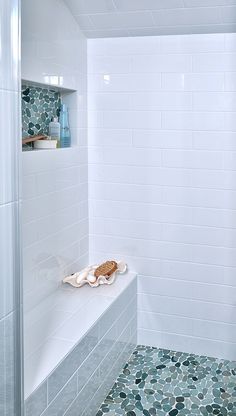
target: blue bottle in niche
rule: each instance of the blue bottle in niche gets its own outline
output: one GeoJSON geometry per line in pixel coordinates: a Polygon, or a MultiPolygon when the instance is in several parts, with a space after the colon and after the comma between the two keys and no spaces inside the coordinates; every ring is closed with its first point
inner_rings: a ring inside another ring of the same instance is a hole
{"type": "Polygon", "coordinates": [[[68,109],[66,105],[62,103],[60,111],[60,116],[59,120],[61,128],[60,131],[60,146],[61,148],[70,147],[71,145],[71,137],[69,125],[69,120],[68,109]]]}

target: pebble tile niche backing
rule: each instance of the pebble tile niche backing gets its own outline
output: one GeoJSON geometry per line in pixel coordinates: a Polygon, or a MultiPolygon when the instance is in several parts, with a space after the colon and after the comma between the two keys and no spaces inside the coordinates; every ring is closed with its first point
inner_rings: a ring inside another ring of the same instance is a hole
{"type": "Polygon", "coordinates": [[[147,346],[138,346],[127,363],[101,407],[96,416],[110,415],[115,416],[121,415],[128,416],[182,416],[186,415],[205,416],[217,415],[222,416],[236,416],[236,362],[191,354],[155,348],[147,346]]]}
{"type": "Polygon", "coordinates": [[[22,85],[22,137],[38,134],[48,134],[48,127],[52,117],[59,116],[59,111],[61,103],[61,97],[60,93],[52,89],[37,87],[36,86],[22,85]]]}

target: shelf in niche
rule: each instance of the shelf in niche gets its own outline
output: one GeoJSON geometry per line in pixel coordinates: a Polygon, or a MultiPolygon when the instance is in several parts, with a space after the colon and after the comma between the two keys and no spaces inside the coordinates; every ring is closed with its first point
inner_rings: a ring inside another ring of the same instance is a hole
{"type": "Polygon", "coordinates": [[[57,84],[43,83],[35,82],[35,81],[27,79],[21,79],[21,85],[27,85],[42,88],[52,89],[56,91],[63,93],[61,94],[66,94],[74,93],[78,90],[72,89],[71,89],[56,85],[57,84]]]}

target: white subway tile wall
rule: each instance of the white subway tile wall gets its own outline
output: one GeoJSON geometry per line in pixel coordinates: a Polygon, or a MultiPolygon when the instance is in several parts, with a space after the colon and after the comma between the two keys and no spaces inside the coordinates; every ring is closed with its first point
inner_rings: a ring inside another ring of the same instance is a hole
{"type": "MultiPolygon", "coordinates": [[[[87,43],[75,20],[62,0],[43,0],[39,3],[33,3],[29,0],[22,0],[22,78],[29,81],[48,84],[77,91],[69,94],[67,90],[62,92],[62,101],[68,105],[73,148],[28,152],[24,152],[22,157],[23,173],[22,199],[23,245],[24,296],[25,350],[25,369],[29,364],[29,358],[36,349],[40,350],[48,340],[50,329],[56,322],[62,324],[66,314],[58,314],[56,319],[52,314],[45,320],[39,312],[41,306],[62,284],[62,280],[65,276],[77,271],[88,264],[88,187],[87,154],[87,43]],[[27,323],[33,315],[36,323],[42,322],[38,328],[38,334],[33,337],[27,327],[27,323]],[[55,16],[52,32],[51,24],[52,15],[55,16]]],[[[25,377],[25,394],[27,394],[28,386],[33,387],[26,370],[25,377]]],[[[56,358],[63,350],[58,341],[56,358]]],[[[39,370],[44,374],[46,370],[41,360],[42,366],[39,370]]],[[[35,377],[39,375],[35,372],[35,377]]]]}
{"type": "Polygon", "coordinates": [[[23,152],[23,229],[24,303],[25,313],[31,311],[43,300],[57,289],[61,284],[63,277],[72,273],[87,265],[88,261],[88,233],[87,184],[87,152],[85,147],[68,148],[55,151],[23,152]]]}
{"type": "Polygon", "coordinates": [[[109,257],[123,258],[139,274],[138,299],[139,318],[138,323],[138,342],[145,344],[232,359],[236,359],[236,285],[235,281],[236,265],[236,92],[236,34],[209,34],[203,35],[100,39],[88,40],[89,176],[90,231],[91,261],[99,261],[109,257]]]}

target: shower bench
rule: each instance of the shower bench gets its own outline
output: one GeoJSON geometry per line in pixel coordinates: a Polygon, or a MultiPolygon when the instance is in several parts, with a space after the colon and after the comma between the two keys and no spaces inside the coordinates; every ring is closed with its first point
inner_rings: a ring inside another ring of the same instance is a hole
{"type": "Polygon", "coordinates": [[[128,271],[125,275],[120,275],[112,286],[101,286],[95,289],[88,286],[77,289],[67,285],[62,286],[57,292],[47,299],[35,309],[25,321],[25,416],[79,416],[93,416],[108,393],[112,385],[137,343],[137,278],[135,273],[128,271]]]}

